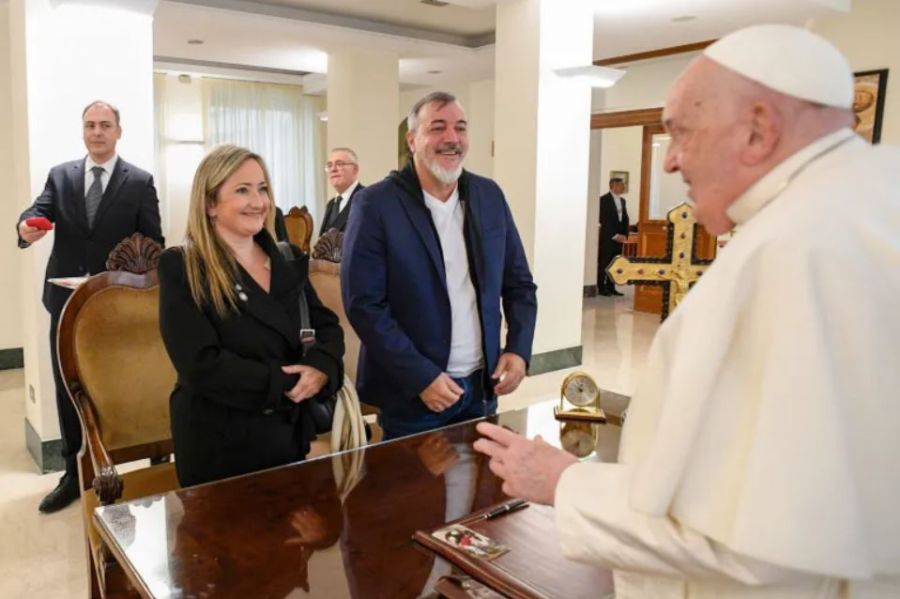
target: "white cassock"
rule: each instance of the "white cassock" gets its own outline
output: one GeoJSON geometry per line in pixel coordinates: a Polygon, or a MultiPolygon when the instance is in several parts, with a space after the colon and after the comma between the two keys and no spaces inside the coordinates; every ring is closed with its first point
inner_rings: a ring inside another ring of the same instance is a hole
{"type": "Polygon", "coordinates": [[[900,598],[900,148],[872,147],[845,129],[822,138],[778,165],[728,209],[739,230],[695,287],[661,327],[650,350],[647,369],[629,408],[618,464],[579,463],[565,470],[555,497],[560,542],[567,557],[615,569],[617,598],[900,598]]]}

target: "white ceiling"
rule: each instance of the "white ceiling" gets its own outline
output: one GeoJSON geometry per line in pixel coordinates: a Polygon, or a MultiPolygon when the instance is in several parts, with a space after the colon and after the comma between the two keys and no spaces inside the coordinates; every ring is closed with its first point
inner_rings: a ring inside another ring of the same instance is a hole
{"type": "MultiPolygon", "coordinates": [[[[189,62],[211,63],[296,72],[326,73],[328,52],[337,48],[355,47],[395,52],[400,60],[400,80],[403,86],[434,86],[493,78],[493,36],[495,7],[467,8],[463,5],[483,6],[497,0],[448,0],[462,5],[437,7],[421,4],[420,0],[162,0],[154,16],[154,54],[168,63],[189,62]],[[203,45],[188,45],[187,39],[202,39],[203,45]]],[[[716,38],[732,30],[755,23],[776,22],[802,24],[811,17],[833,13],[835,5],[846,4],[850,0],[581,0],[595,3],[594,59],[599,59],[716,38]],[[672,22],[673,17],[696,16],[687,22],[672,22]]]]}
{"type": "Polygon", "coordinates": [[[451,5],[439,7],[424,4],[419,0],[253,0],[255,4],[283,6],[310,10],[335,15],[365,19],[377,22],[411,27],[466,36],[473,36],[486,34],[494,31],[495,11],[492,5],[477,10],[451,5]]]}

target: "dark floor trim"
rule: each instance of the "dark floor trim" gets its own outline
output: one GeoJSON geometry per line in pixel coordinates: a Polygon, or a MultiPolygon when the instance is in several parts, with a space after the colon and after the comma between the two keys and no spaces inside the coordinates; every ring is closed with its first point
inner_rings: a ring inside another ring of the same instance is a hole
{"type": "Polygon", "coordinates": [[[57,439],[48,441],[42,441],[40,437],[26,417],[25,422],[25,430],[26,446],[33,459],[41,472],[45,474],[49,472],[60,471],[65,470],[65,465],[61,455],[61,439],[57,439]]]}
{"type": "Polygon", "coordinates": [[[598,289],[597,285],[585,285],[583,288],[583,297],[589,298],[590,297],[596,297],[598,294],[598,289]]]}
{"type": "Polygon", "coordinates": [[[0,370],[16,369],[24,367],[24,357],[23,348],[11,348],[9,349],[0,349],[0,370]]]}
{"type": "Polygon", "coordinates": [[[529,367],[529,376],[531,376],[564,369],[582,364],[582,346],[577,346],[533,355],[529,367]]]}

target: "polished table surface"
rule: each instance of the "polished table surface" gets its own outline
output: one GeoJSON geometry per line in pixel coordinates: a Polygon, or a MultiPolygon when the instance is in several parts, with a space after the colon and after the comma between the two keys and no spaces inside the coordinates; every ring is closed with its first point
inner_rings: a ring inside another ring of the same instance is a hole
{"type": "MultiPolygon", "coordinates": [[[[490,472],[485,458],[470,448],[477,436],[474,421],[339,454],[97,509],[94,518],[103,540],[144,597],[260,597],[397,598],[427,596],[440,577],[451,572],[451,566],[411,541],[415,530],[430,528],[505,500],[499,480],[490,472]]],[[[621,428],[611,425],[562,425],[553,418],[554,400],[497,415],[497,422],[530,437],[540,434],[549,442],[562,445],[586,458],[614,462],[621,428]]],[[[628,398],[604,392],[602,404],[609,413],[620,414],[628,398]]]]}

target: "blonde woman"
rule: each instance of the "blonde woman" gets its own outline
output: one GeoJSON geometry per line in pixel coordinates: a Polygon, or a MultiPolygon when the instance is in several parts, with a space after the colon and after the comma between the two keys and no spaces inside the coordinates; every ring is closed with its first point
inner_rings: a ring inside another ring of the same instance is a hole
{"type": "Polygon", "coordinates": [[[293,247],[294,260],[286,261],[273,239],[274,205],[269,177],[263,159],[246,149],[224,144],[211,150],[199,165],[193,181],[185,245],[164,251],[159,262],[161,332],[167,349],[179,377],[170,400],[171,422],[178,477],[184,487],[302,460],[315,433],[311,402],[323,401],[335,393],[343,380],[343,335],[337,316],[320,303],[307,279],[308,257],[293,247]],[[316,341],[304,353],[301,348],[299,294],[304,292],[316,341]]]}

